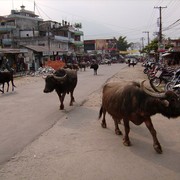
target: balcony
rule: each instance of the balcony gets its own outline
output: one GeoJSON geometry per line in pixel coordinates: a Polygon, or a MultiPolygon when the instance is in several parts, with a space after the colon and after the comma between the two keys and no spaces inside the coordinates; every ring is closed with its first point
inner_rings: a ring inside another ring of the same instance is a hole
{"type": "Polygon", "coordinates": [[[0,32],[10,32],[15,29],[16,29],[16,26],[6,25],[2,26],[0,26],[0,32]]]}
{"type": "Polygon", "coordinates": [[[54,40],[55,40],[67,43],[69,42],[70,43],[74,43],[74,38],[72,38],[61,36],[54,36],[54,40]]]}
{"type": "Polygon", "coordinates": [[[12,39],[2,39],[2,44],[5,45],[12,45],[12,39]]]}
{"type": "Polygon", "coordinates": [[[82,46],[85,44],[81,41],[74,41],[75,46],[79,46],[77,47],[82,46]]]}
{"type": "Polygon", "coordinates": [[[79,36],[84,35],[83,32],[84,31],[75,31],[75,33],[74,31],[75,35],[81,35],[79,36]]]}
{"type": "Polygon", "coordinates": [[[54,39],[58,41],[65,42],[69,43],[67,42],[69,42],[69,38],[68,37],[60,36],[54,36],[54,39]]]}
{"type": "Polygon", "coordinates": [[[74,38],[69,38],[69,43],[74,43],[74,41],[75,43],[74,38]]]}

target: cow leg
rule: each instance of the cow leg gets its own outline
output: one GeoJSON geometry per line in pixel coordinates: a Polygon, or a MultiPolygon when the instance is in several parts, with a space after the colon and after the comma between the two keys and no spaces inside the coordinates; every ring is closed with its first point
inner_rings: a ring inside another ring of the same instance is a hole
{"type": "MultiPolygon", "coordinates": [[[[3,90],[0,89],[0,92],[4,93],[3,90]]],[[[0,85],[1,85],[1,84],[0,83],[0,85]]]]}
{"type": "Polygon", "coordinates": [[[12,87],[12,91],[14,91],[14,85],[13,81],[11,81],[12,87]]]}
{"type": "Polygon", "coordinates": [[[118,123],[118,119],[117,119],[113,117],[114,122],[115,126],[115,134],[120,135],[122,135],[122,133],[119,128],[118,123]]]}
{"type": "Polygon", "coordinates": [[[3,83],[2,88],[2,93],[4,93],[4,84],[6,83],[3,83]]]}
{"type": "Polygon", "coordinates": [[[107,127],[105,116],[106,116],[106,110],[102,107],[101,107],[103,111],[103,117],[101,125],[104,129],[105,128],[107,127]]]}
{"type": "Polygon", "coordinates": [[[124,125],[125,133],[123,141],[123,144],[126,146],[131,146],[131,143],[129,139],[130,126],[129,125],[129,120],[125,118],[123,118],[124,125]]]}
{"type": "Polygon", "coordinates": [[[74,101],[75,103],[75,100],[73,94],[73,90],[71,93],[70,91],[70,98],[71,98],[70,102],[70,106],[74,105],[73,104],[74,101]]]}
{"type": "Polygon", "coordinates": [[[60,110],[63,110],[64,109],[64,105],[63,102],[66,94],[65,93],[61,95],[61,93],[58,93],[59,98],[60,102],[60,110]]]}
{"type": "Polygon", "coordinates": [[[9,90],[9,82],[7,82],[7,93],[9,90]]]}
{"type": "Polygon", "coordinates": [[[149,130],[153,138],[153,146],[156,152],[158,153],[162,153],[162,149],[160,144],[158,140],[156,135],[156,131],[153,126],[151,119],[149,117],[149,119],[145,121],[146,126],[149,130]]]}

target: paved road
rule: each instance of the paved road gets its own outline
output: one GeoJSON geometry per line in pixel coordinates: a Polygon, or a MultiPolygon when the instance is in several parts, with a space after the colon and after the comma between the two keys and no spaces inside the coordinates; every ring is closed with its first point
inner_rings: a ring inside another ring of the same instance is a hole
{"type": "MultiPolygon", "coordinates": [[[[45,131],[54,125],[66,112],[72,108],[68,106],[70,99],[68,95],[65,100],[65,107],[66,111],[59,111],[59,102],[58,97],[55,92],[48,94],[43,93],[44,84],[44,80],[42,79],[37,79],[37,81],[21,87],[17,88],[14,93],[11,92],[0,95],[0,101],[1,105],[0,112],[0,146],[1,144],[0,153],[0,165],[7,161],[15,154],[23,149],[27,145],[35,139],[45,131]]],[[[87,71],[78,72],[78,84],[76,90],[75,89],[76,106],[81,104],[87,97],[91,93],[101,87],[102,84],[109,78],[115,74],[120,71],[120,69],[128,65],[124,64],[111,65],[113,66],[102,65],[100,66],[97,77],[93,75],[93,69],[87,69],[87,71]]],[[[16,78],[15,83],[16,85],[16,78]]]]}
{"type": "MultiPolygon", "coordinates": [[[[91,71],[79,73],[79,84],[76,91],[77,102],[73,109],[67,106],[69,98],[66,99],[66,110],[62,112],[57,109],[58,104],[56,94],[45,95],[36,90],[37,84],[32,86],[27,86],[26,90],[31,87],[30,91],[35,91],[39,96],[36,101],[32,98],[32,102],[40,101],[42,107],[34,105],[27,107],[35,113],[37,119],[42,119],[38,128],[40,128],[44,122],[48,121],[50,125],[54,121],[55,125],[47,131],[42,134],[34,141],[24,148],[22,152],[18,153],[12,158],[10,162],[5,163],[0,170],[0,179],[5,180],[17,180],[21,179],[30,180],[47,180],[51,179],[56,180],[125,180],[179,180],[180,178],[180,118],[168,120],[160,115],[152,116],[154,126],[157,131],[157,135],[163,149],[163,154],[160,155],[155,152],[152,146],[152,138],[145,125],[137,126],[130,123],[131,130],[130,135],[132,146],[128,147],[123,146],[122,141],[123,137],[115,135],[114,130],[114,125],[111,117],[107,114],[107,129],[101,128],[101,122],[97,120],[99,105],[100,94],[96,91],[106,80],[110,76],[120,70],[120,73],[113,78],[115,80],[126,79],[126,78],[138,80],[138,73],[142,72],[138,66],[120,69],[124,67],[115,65],[111,67],[104,66],[98,77],[94,77],[91,71]],[[39,117],[37,118],[37,113],[39,108],[39,117]],[[83,99],[87,99],[86,103],[83,99]],[[46,96],[46,101],[43,100],[46,96]],[[55,118],[58,121],[55,123],[55,118]],[[91,83],[93,80],[93,86],[91,83]]],[[[26,130],[36,128],[29,123],[29,127],[26,130]]],[[[43,83],[38,88],[43,89],[43,83]]],[[[123,131],[123,125],[120,125],[120,129],[123,131]]],[[[23,135],[27,136],[28,132],[23,135]]]]}

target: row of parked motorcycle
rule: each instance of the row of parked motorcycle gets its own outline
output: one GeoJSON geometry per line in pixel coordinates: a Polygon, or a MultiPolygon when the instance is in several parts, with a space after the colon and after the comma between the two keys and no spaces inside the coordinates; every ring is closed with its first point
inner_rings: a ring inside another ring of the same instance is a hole
{"type": "Polygon", "coordinates": [[[158,91],[162,90],[166,91],[171,90],[175,92],[180,95],[180,67],[170,67],[165,65],[161,63],[149,62],[148,62],[144,64],[144,73],[147,74],[149,80],[151,85],[157,89],[154,90],[158,91]]]}

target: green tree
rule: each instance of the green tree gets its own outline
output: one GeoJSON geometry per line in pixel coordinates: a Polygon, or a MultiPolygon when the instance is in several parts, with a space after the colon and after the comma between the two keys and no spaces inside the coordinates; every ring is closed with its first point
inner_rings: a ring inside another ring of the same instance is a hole
{"type": "Polygon", "coordinates": [[[74,27],[78,29],[82,29],[82,24],[80,23],[76,23],[75,22],[74,27]]]}
{"type": "Polygon", "coordinates": [[[150,42],[149,45],[145,46],[145,48],[141,51],[144,53],[148,53],[152,51],[157,52],[158,48],[158,39],[156,38],[150,42]]]}
{"type": "Polygon", "coordinates": [[[130,46],[131,48],[131,43],[129,43],[127,42],[126,37],[120,36],[117,41],[117,49],[121,51],[126,51],[130,46]]]}

